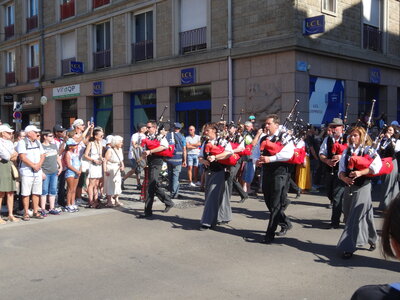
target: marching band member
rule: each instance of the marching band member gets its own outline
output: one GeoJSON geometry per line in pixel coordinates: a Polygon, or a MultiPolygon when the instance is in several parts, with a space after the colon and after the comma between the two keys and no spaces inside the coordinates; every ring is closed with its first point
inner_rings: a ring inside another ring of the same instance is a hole
{"type": "Polygon", "coordinates": [[[352,156],[363,156],[369,152],[372,142],[363,127],[355,127],[350,131],[349,136],[350,147],[345,150],[340,160],[339,167],[339,178],[346,184],[343,201],[343,209],[346,225],[338,243],[337,247],[342,253],[342,258],[346,259],[351,258],[358,245],[370,244],[370,251],[374,250],[376,247],[377,234],[375,228],[373,217],[373,209],[371,195],[371,179],[365,175],[372,174],[378,174],[382,166],[382,162],[378,153],[367,168],[363,167],[359,171],[356,166],[353,171],[349,169],[349,162],[352,156]]]}
{"type": "Polygon", "coordinates": [[[398,167],[395,155],[400,149],[400,141],[394,138],[395,130],[393,126],[386,127],[386,129],[383,137],[378,146],[378,152],[381,158],[385,158],[390,157],[393,159],[393,169],[391,173],[386,175],[383,175],[381,179],[382,183],[381,188],[380,203],[379,208],[383,210],[387,208],[392,200],[396,197],[399,192],[398,173],[398,167]]]}
{"type": "MultiPolygon", "coordinates": [[[[143,153],[143,156],[147,158],[148,168],[148,186],[147,195],[145,203],[145,210],[144,215],[141,215],[140,218],[148,218],[152,216],[152,208],[154,200],[154,194],[166,205],[164,212],[168,212],[174,205],[173,201],[170,198],[165,192],[158,182],[163,162],[163,158],[159,153],[165,150],[169,147],[169,145],[167,140],[164,135],[159,142],[159,146],[155,148],[151,149],[147,148],[143,153]]],[[[154,121],[148,121],[146,126],[148,131],[147,134],[147,138],[151,141],[155,141],[157,138],[157,123],[154,121]]]]}
{"type": "Polygon", "coordinates": [[[342,208],[343,196],[345,185],[338,177],[338,163],[342,157],[342,152],[334,153],[334,145],[336,144],[345,145],[347,142],[343,132],[344,130],[344,122],[339,118],[334,118],[331,124],[329,124],[329,128],[332,134],[327,136],[324,140],[320,148],[319,156],[321,161],[325,164],[327,169],[325,177],[327,193],[327,195],[332,205],[332,209],[331,222],[328,229],[334,228],[335,229],[339,228],[341,213],[342,215],[342,208]]]}
{"type": "Polygon", "coordinates": [[[231,208],[229,202],[229,192],[227,186],[225,171],[225,166],[217,161],[219,161],[229,158],[232,154],[232,149],[230,144],[224,139],[217,137],[218,133],[218,124],[214,123],[210,123],[205,126],[204,132],[207,140],[203,143],[200,151],[199,160],[205,167],[205,202],[203,214],[201,220],[201,225],[200,230],[205,230],[209,229],[217,224],[217,222],[226,223],[231,220],[231,208]],[[213,154],[208,150],[215,146],[222,146],[224,149],[218,154],[213,154]]]}
{"type": "MultiPolygon", "coordinates": [[[[242,156],[235,165],[230,167],[229,171],[230,175],[228,179],[229,193],[231,197],[233,188],[238,192],[241,199],[239,202],[242,203],[248,198],[248,194],[243,189],[241,185],[238,181],[236,177],[239,170],[242,164],[242,156]]],[[[244,140],[238,132],[237,126],[232,122],[228,127],[228,134],[229,132],[228,140],[232,147],[234,153],[239,153],[245,150],[244,140]]]]}
{"type": "MultiPolygon", "coordinates": [[[[288,184],[290,176],[289,164],[284,162],[289,160],[294,155],[294,144],[290,141],[277,153],[273,155],[266,149],[263,150],[257,162],[258,165],[262,164],[263,170],[263,179],[262,188],[264,195],[265,202],[270,212],[270,217],[264,241],[267,244],[272,243],[276,235],[281,236],[285,235],[287,231],[293,227],[289,219],[284,212],[289,204],[287,197],[288,188],[288,184]],[[277,225],[281,225],[282,230],[276,234],[277,225]]],[[[279,125],[280,120],[277,114],[271,114],[266,117],[265,127],[267,131],[267,135],[260,140],[260,145],[266,139],[275,144],[279,141],[279,135],[282,129],[279,125]]]]}

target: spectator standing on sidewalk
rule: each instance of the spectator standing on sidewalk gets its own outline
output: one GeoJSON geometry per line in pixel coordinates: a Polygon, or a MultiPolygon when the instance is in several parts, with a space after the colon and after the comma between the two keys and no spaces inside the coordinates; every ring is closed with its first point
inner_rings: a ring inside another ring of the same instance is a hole
{"type": "Polygon", "coordinates": [[[66,211],[71,213],[79,211],[75,203],[76,191],[79,179],[81,172],[81,162],[78,154],[76,150],[78,145],[75,139],[69,138],[66,143],[66,149],[65,158],[67,169],[65,173],[66,180],[67,184],[67,200],[66,211]]]}
{"type": "Polygon", "coordinates": [[[121,136],[115,135],[112,139],[110,146],[106,152],[103,165],[105,175],[104,178],[104,189],[106,193],[107,197],[107,202],[106,207],[121,206],[123,205],[119,202],[118,197],[122,192],[121,186],[122,180],[121,172],[123,172],[124,168],[122,147],[123,143],[123,139],[121,136]],[[112,200],[113,197],[115,201],[115,206],[112,200]]]}
{"type": "Polygon", "coordinates": [[[89,138],[92,134],[94,128],[94,124],[89,122],[88,121],[86,129],[85,127],[85,122],[81,119],[77,119],[73,122],[72,127],[74,131],[73,139],[77,142],[78,146],[76,150],[81,160],[81,174],[79,175],[79,179],[78,184],[76,188],[76,201],[78,205],[82,203],[82,192],[83,188],[86,183],[87,173],[90,163],[86,160],[82,158],[84,154],[87,145],[89,141],[89,138]]]}
{"type": "Polygon", "coordinates": [[[42,192],[41,201],[41,213],[43,217],[47,216],[46,207],[47,198],[49,201],[49,213],[54,215],[58,215],[59,211],[55,210],[55,198],[57,194],[57,190],[58,178],[62,170],[62,166],[60,156],[58,155],[58,151],[57,146],[54,142],[54,134],[48,130],[44,130],[42,133],[42,146],[44,150],[45,155],[45,159],[42,166],[43,174],[42,192]]]}
{"type": "Polygon", "coordinates": [[[138,161],[141,160],[141,141],[146,138],[145,132],[147,131],[146,124],[142,123],[137,123],[137,132],[132,135],[129,150],[128,157],[131,163],[131,170],[127,173],[125,175],[122,180],[122,189],[124,189],[124,181],[129,178],[132,174],[136,174],[137,186],[137,190],[141,190],[142,187],[141,182],[141,173],[143,168],[138,161]]]}
{"type": "MultiPolygon", "coordinates": [[[[53,128],[54,139],[54,143],[57,147],[60,157],[61,159],[64,155],[65,144],[66,138],[66,130],[62,125],[56,124],[53,128]]],[[[57,198],[57,204],[64,207],[66,202],[65,176],[66,165],[62,165],[62,170],[58,177],[57,198]]]]}
{"type": "Polygon", "coordinates": [[[199,154],[200,154],[201,138],[200,136],[195,134],[195,128],[192,124],[188,129],[189,134],[186,138],[187,157],[188,173],[189,185],[192,187],[199,186],[200,182],[198,179],[199,154]]]}
{"type": "Polygon", "coordinates": [[[93,138],[88,144],[84,153],[84,157],[89,163],[88,173],[89,183],[87,190],[88,190],[88,203],[89,207],[96,207],[99,205],[98,196],[99,184],[102,177],[103,179],[103,163],[104,159],[103,156],[103,152],[102,141],[104,134],[103,130],[99,128],[93,130],[93,138]]]}
{"type": "MultiPolygon", "coordinates": [[[[248,157],[243,159],[245,162],[245,166],[243,172],[242,178],[244,182],[243,186],[243,190],[249,194],[251,194],[251,184],[253,180],[255,172],[255,161],[252,156],[248,156],[248,157]]],[[[245,130],[243,131],[244,146],[251,144],[255,135],[254,134],[254,130],[253,123],[250,121],[246,121],[244,125],[245,130]]]]}
{"type": "MultiPolygon", "coordinates": [[[[12,165],[17,158],[19,154],[15,151],[12,139],[12,135],[14,130],[7,124],[2,124],[0,127],[0,210],[2,206],[2,202],[3,198],[6,198],[8,211],[8,220],[12,222],[16,222],[20,220],[13,216],[14,194],[16,190],[16,183],[15,179],[12,174],[12,165]]],[[[0,218],[0,224],[5,224],[6,222],[0,218]]]]}
{"type": "Polygon", "coordinates": [[[169,178],[169,190],[171,194],[171,199],[179,198],[179,179],[182,167],[186,167],[186,140],[184,136],[180,132],[182,126],[180,123],[176,122],[173,127],[173,131],[168,133],[166,136],[167,140],[170,145],[175,144],[175,149],[173,157],[167,159],[168,170],[169,178]]]}
{"type": "Polygon", "coordinates": [[[42,146],[38,139],[40,135],[40,131],[35,125],[29,125],[25,128],[26,138],[18,142],[17,149],[21,163],[20,165],[21,187],[21,192],[24,210],[24,215],[22,219],[26,222],[30,220],[28,212],[29,206],[29,199],[32,195],[33,211],[33,218],[39,219],[43,219],[42,215],[38,213],[39,199],[42,193],[42,165],[45,159],[45,154],[42,146]]]}

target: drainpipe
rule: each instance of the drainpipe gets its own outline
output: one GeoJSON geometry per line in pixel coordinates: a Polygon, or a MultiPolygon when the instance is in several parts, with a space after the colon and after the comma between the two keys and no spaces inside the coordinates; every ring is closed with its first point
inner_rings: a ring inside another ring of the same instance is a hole
{"type": "MultiPolygon", "coordinates": [[[[39,81],[40,97],[42,97],[44,93],[43,92],[43,88],[42,83],[44,79],[45,69],[45,53],[44,32],[44,0],[39,0],[40,10],[40,33],[41,31],[40,38],[40,51],[41,55],[40,64],[40,74],[39,81]]],[[[40,125],[42,130],[43,128],[44,121],[43,118],[43,106],[41,102],[40,104],[40,125]]]]}
{"type": "Polygon", "coordinates": [[[231,56],[232,42],[232,0],[228,0],[228,20],[227,24],[228,40],[228,61],[227,59],[228,67],[228,120],[229,122],[233,120],[233,88],[232,67],[232,60],[231,56]]]}

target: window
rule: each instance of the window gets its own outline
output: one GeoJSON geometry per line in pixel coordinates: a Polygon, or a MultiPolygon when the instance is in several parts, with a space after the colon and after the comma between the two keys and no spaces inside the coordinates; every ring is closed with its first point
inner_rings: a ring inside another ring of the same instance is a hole
{"type": "Polygon", "coordinates": [[[150,11],[145,13],[139,14],[134,16],[134,22],[135,26],[134,33],[132,48],[132,52],[133,62],[153,58],[153,13],[154,12],[150,11]]]}
{"type": "Polygon", "coordinates": [[[60,100],[62,104],[62,110],[61,114],[62,124],[64,128],[70,128],[72,123],[77,119],[77,100],[75,99],[67,99],[63,100],[60,100]]]}
{"type": "Polygon", "coordinates": [[[37,16],[38,14],[38,0],[28,0],[28,17],[30,17],[37,16]]]}
{"type": "Polygon", "coordinates": [[[322,11],[325,12],[337,14],[336,13],[337,8],[336,4],[336,0],[322,0],[322,11]]]}
{"type": "Polygon", "coordinates": [[[28,0],[28,15],[26,21],[27,30],[29,33],[29,31],[38,27],[38,0],[28,0]]]}
{"type": "Polygon", "coordinates": [[[181,26],[180,31],[180,49],[181,53],[185,53],[199,50],[207,48],[206,38],[207,24],[207,0],[181,0],[180,11],[181,26]]]}
{"type": "Polygon", "coordinates": [[[309,123],[313,125],[319,126],[323,124],[331,122],[333,118],[344,115],[345,89],[345,82],[344,80],[310,76],[309,81],[309,123]]]}
{"type": "Polygon", "coordinates": [[[40,44],[37,43],[29,45],[28,52],[29,50],[28,56],[28,60],[29,66],[27,69],[28,77],[28,81],[34,80],[39,78],[39,45],[40,44]]]}
{"type": "Polygon", "coordinates": [[[15,19],[14,10],[14,4],[11,4],[6,6],[5,15],[5,24],[4,31],[5,39],[7,39],[13,36],[14,36],[14,17],[15,19]]]}
{"type": "Polygon", "coordinates": [[[136,132],[136,125],[139,123],[145,123],[149,120],[156,120],[156,93],[155,89],[150,91],[136,92],[131,94],[131,133],[136,132]]]}
{"type": "Polygon", "coordinates": [[[11,50],[6,53],[6,83],[7,85],[12,84],[16,82],[15,73],[15,50],[11,50]]]}
{"type": "Polygon", "coordinates": [[[382,32],[380,31],[381,23],[381,13],[380,0],[362,0],[363,8],[363,49],[369,49],[375,51],[382,51],[382,32]]]}
{"type": "Polygon", "coordinates": [[[205,123],[210,122],[211,112],[211,85],[201,85],[199,86],[189,86],[181,87],[177,88],[177,97],[175,106],[176,114],[176,121],[184,124],[184,127],[187,129],[191,125],[195,126],[196,130],[200,130],[200,129],[205,123]]]}
{"type": "Polygon", "coordinates": [[[73,0],[62,0],[62,4],[60,6],[60,16],[61,20],[66,19],[75,15],[75,1],[73,0]]]}
{"type": "Polygon", "coordinates": [[[93,8],[97,8],[108,4],[110,3],[110,0],[93,0],[93,8]]]}
{"type": "Polygon", "coordinates": [[[62,58],[61,62],[62,66],[61,71],[62,69],[62,75],[64,75],[70,73],[70,65],[71,61],[75,61],[76,59],[75,52],[76,54],[76,39],[75,32],[68,32],[70,33],[63,34],[61,37],[61,58],[62,58]]]}
{"type": "Polygon", "coordinates": [[[32,67],[39,66],[39,45],[40,44],[36,43],[29,46],[29,66],[32,67]]]}
{"type": "Polygon", "coordinates": [[[366,122],[371,109],[372,101],[374,98],[376,101],[374,108],[373,117],[377,117],[379,113],[380,101],[380,92],[379,85],[373,84],[359,83],[359,88],[358,111],[358,118],[364,122],[366,122]]]}
{"type": "Polygon", "coordinates": [[[111,44],[110,33],[110,21],[105,23],[97,24],[95,27],[95,48],[96,50],[94,54],[94,68],[97,69],[108,67],[111,65],[110,44],[111,44]]]}
{"type": "Polygon", "coordinates": [[[15,50],[10,50],[12,51],[8,51],[6,55],[7,62],[6,63],[6,70],[8,73],[11,72],[15,72],[15,50]]]}
{"type": "Polygon", "coordinates": [[[113,133],[113,125],[112,100],[112,96],[101,96],[99,97],[95,97],[94,100],[94,121],[97,127],[98,126],[104,128],[105,134],[108,135],[113,133]]]}
{"type": "Polygon", "coordinates": [[[7,26],[14,25],[14,4],[11,4],[6,7],[6,25],[7,26]]]}

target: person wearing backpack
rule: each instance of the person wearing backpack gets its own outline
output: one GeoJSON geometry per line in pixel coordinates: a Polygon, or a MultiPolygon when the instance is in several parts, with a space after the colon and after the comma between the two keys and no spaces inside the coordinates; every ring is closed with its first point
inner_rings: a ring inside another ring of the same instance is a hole
{"type": "Polygon", "coordinates": [[[45,218],[38,212],[39,204],[39,200],[42,194],[42,165],[45,159],[45,153],[43,147],[39,141],[40,131],[35,125],[28,125],[25,129],[26,137],[18,142],[16,150],[18,152],[21,163],[19,169],[21,177],[21,190],[24,212],[22,220],[29,221],[30,219],[28,212],[29,206],[29,198],[32,197],[33,209],[33,218],[40,219],[45,218]]]}
{"type": "Polygon", "coordinates": [[[168,170],[169,178],[169,190],[171,194],[171,199],[177,199],[181,197],[179,194],[179,179],[182,167],[186,167],[186,140],[184,136],[180,132],[182,125],[176,121],[173,126],[173,131],[168,133],[166,137],[170,145],[175,144],[175,149],[173,157],[167,159],[168,170]]]}

